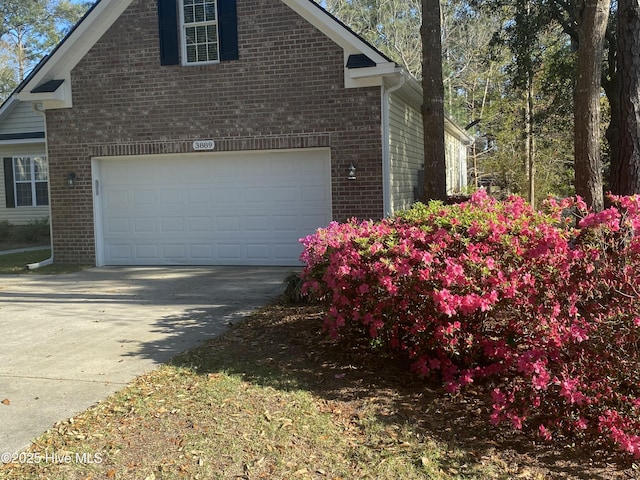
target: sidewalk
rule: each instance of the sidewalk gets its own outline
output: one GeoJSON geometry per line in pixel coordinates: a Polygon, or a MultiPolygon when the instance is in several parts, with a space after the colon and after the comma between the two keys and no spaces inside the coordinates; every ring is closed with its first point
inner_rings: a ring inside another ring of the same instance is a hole
{"type": "Polygon", "coordinates": [[[43,246],[27,247],[9,250],[0,251],[0,255],[5,255],[9,254],[20,253],[30,251],[34,251],[47,249],[51,248],[50,245],[45,245],[47,246],[43,246]]]}

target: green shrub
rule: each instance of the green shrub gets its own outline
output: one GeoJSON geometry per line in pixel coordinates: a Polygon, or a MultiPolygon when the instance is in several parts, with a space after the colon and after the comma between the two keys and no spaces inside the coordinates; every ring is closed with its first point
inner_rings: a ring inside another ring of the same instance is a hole
{"type": "Polygon", "coordinates": [[[640,460],[640,291],[637,286],[640,275],[640,197],[610,197],[612,206],[601,212],[590,212],[580,198],[548,203],[549,213],[538,212],[517,196],[498,203],[481,191],[462,204],[445,206],[437,202],[420,204],[394,218],[378,221],[333,223],[302,240],[305,247],[301,258],[307,265],[302,274],[303,292],[311,292],[327,306],[326,329],[334,338],[343,333],[361,332],[391,353],[408,358],[415,373],[442,381],[448,392],[463,394],[471,383],[491,397],[493,410],[488,423],[509,422],[515,429],[533,432],[547,440],[618,449],[640,460]],[[562,215],[574,210],[581,218],[575,227],[571,218],[562,215]]]}
{"type": "Polygon", "coordinates": [[[286,303],[293,304],[298,304],[307,303],[308,298],[302,294],[302,286],[303,282],[300,276],[297,272],[290,272],[285,279],[283,283],[285,284],[285,290],[283,294],[283,299],[286,303]]]}
{"type": "Polygon", "coordinates": [[[12,235],[13,227],[11,223],[7,220],[4,220],[0,221],[0,241],[4,241],[8,240],[11,236],[12,235]]]}
{"type": "Polygon", "coordinates": [[[32,243],[39,242],[49,243],[50,232],[49,221],[47,217],[39,219],[33,220],[26,225],[22,225],[17,233],[17,237],[21,240],[32,243]]]}

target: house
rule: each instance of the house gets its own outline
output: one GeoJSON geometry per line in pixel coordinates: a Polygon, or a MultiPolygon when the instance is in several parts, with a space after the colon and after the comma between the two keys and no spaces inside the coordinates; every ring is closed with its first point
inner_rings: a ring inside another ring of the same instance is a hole
{"type": "MultiPolygon", "coordinates": [[[[108,265],[296,265],[301,248],[298,239],[333,220],[382,217],[411,204],[415,199],[422,162],[421,87],[402,69],[311,0],[100,0],[17,90],[19,100],[45,112],[54,261],[108,265]]],[[[463,188],[466,181],[466,146],[472,140],[449,120],[445,129],[452,190],[463,188]]]]}
{"type": "Polygon", "coordinates": [[[35,104],[19,101],[16,95],[11,95],[0,107],[0,157],[4,161],[0,173],[0,198],[0,220],[19,225],[49,217],[48,174],[46,157],[44,113],[35,110],[35,104]]]}

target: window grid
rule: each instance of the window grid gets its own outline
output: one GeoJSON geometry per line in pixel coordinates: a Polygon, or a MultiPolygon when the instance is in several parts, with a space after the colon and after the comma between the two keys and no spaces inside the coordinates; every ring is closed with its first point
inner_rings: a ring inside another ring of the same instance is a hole
{"type": "Polygon", "coordinates": [[[208,63],[219,62],[218,28],[217,21],[217,9],[216,0],[182,0],[183,46],[183,52],[185,64],[208,63]]]}
{"type": "Polygon", "coordinates": [[[45,157],[13,157],[15,206],[17,207],[30,206],[43,206],[49,204],[48,191],[48,166],[45,157]]]}

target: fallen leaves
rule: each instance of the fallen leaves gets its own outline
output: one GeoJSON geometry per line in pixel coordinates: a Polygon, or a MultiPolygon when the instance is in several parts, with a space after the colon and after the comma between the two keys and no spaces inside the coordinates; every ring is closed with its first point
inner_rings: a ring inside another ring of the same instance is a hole
{"type": "Polygon", "coordinates": [[[0,402],[1,403],[4,405],[9,406],[11,403],[9,399],[6,398],[4,399],[0,402]]]}

